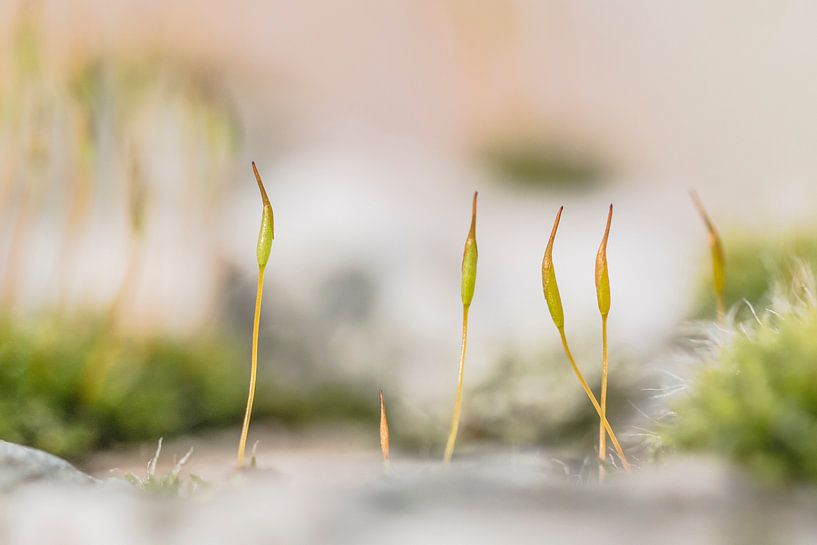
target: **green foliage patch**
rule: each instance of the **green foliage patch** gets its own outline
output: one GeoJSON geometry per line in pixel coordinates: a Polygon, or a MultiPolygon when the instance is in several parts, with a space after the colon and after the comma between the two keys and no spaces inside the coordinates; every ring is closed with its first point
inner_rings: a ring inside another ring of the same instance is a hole
{"type": "MultiPolygon", "coordinates": [[[[748,318],[751,313],[748,308],[738,308],[744,299],[757,309],[761,309],[771,304],[773,282],[783,279],[785,288],[799,262],[804,262],[817,271],[817,237],[810,234],[796,234],[775,239],[762,236],[752,236],[726,237],[725,266],[727,277],[725,285],[725,297],[727,309],[737,306],[736,310],[741,318],[748,318]]],[[[715,315],[715,302],[712,292],[711,267],[704,269],[698,284],[692,316],[698,318],[709,318],[715,315]]]]}
{"type": "Polygon", "coordinates": [[[597,188],[602,182],[608,170],[597,158],[585,153],[572,149],[553,140],[525,134],[502,137],[486,144],[478,150],[477,157],[480,163],[500,180],[514,186],[525,189],[588,190],[597,188]]]}
{"type": "MultiPolygon", "coordinates": [[[[662,431],[663,444],[681,450],[711,452],[736,461],[767,482],[776,483],[807,481],[817,484],[817,307],[813,302],[814,291],[812,281],[796,290],[800,295],[794,303],[783,308],[779,304],[758,322],[744,324],[695,375],[689,383],[687,391],[674,403],[675,415],[662,431]]],[[[794,285],[799,286],[795,275],[794,285]]]]}
{"type": "MultiPolygon", "coordinates": [[[[76,459],[96,449],[121,442],[151,440],[214,427],[237,425],[243,413],[248,378],[241,344],[222,339],[180,339],[110,335],[94,321],[75,320],[70,323],[42,320],[35,327],[0,321],[0,438],[42,449],[60,456],[76,459]]],[[[376,408],[357,390],[343,384],[322,381],[297,387],[276,383],[267,375],[259,377],[259,401],[255,409],[258,417],[274,418],[287,425],[297,426],[330,419],[376,421],[376,408]]]]}

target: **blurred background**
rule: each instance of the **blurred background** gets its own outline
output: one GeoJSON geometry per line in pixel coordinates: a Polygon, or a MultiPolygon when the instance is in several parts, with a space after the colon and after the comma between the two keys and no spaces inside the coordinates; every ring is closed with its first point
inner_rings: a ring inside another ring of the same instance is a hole
{"type": "Polygon", "coordinates": [[[652,418],[648,389],[660,379],[663,360],[687,320],[712,317],[705,231],[687,196],[696,187],[723,233],[733,270],[729,303],[764,301],[771,273],[786,267],[783,248],[817,260],[814,226],[817,161],[817,65],[813,61],[817,6],[793,1],[754,5],[734,1],[667,4],[512,0],[239,2],[131,0],[4,0],[0,5],[0,438],[36,446],[81,461],[97,449],[217,428],[237,436],[246,393],[260,203],[249,161],[257,161],[275,211],[276,231],[263,303],[258,416],[276,429],[296,430],[344,421],[376,446],[377,388],[385,389],[397,447],[419,455],[440,453],[454,394],[461,314],[459,270],[473,190],[479,190],[479,273],[471,317],[462,449],[483,443],[593,450],[593,415],[563,360],[541,291],[540,262],[555,211],[565,205],[555,256],[571,341],[587,376],[597,380],[601,349],[592,270],[609,202],[616,204],[608,254],[613,302],[610,320],[612,414],[629,422],[652,418]]]}

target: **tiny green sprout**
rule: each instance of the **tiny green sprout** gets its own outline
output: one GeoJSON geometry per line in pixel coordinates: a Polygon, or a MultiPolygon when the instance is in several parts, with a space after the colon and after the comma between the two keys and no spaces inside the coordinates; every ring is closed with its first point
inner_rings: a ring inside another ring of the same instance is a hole
{"type": "Polygon", "coordinates": [[[250,380],[248,397],[237,454],[237,467],[244,468],[245,451],[256,387],[257,373],[258,340],[265,268],[270,255],[272,242],[274,238],[274,221],[272,208],[255,162],[253,162],[252,167],[261,195],[263,207],[261,225],[257,245],[257,260],[259,268],[253,325],[250,380]]]}
{"type": "Polygon", "coordinates": [[[445,449],[444,461],[447,465],[452,458],[456,442],[462,406],[464,364],[466,351],[468,328],[468,315],[475,289],[478,252],[477,250],[476,233],[477,191],[473,197],[471,222],[463,253],[461,293],[463,308],[461,354],[459,363],[456,396],[452,417],[452,421],[445,449]]]}
{"type": "Polygon", "coordinates": [[[725,269],[725,260],[722,242],[718,232],[714,225],[705,208],[702,201],[695,190],[690,190],[690,195],[695,206],[707,229],[713,269],[713,289],[716,300],[718,321],[723,325],[725,318],[725,284],[726,280],[725,269]]]}
{"type": "Polygon", "coordinates": [[[143,491],[165,497],[191,497],[199,495],[204,492],[208,485],[204,480],[192,474],[189,475],[189,480],[185,481],[181,475],[182,470],[188,462],[193,453],[193,447],[186,453],[165,476],[157,475],[157,465],[162,449],[163,438],[160,438],[155,454],[148,462],[145,477],[139,477],[132,473],[125,474],[123,479],[143,491]]]}
{"type": "MultiPolygon", "coordinates": [[[[600,399],[601,419],[606,421],[607,411],[607,393],[609,353],[608,348],[607,321],[611,303],[610,287],[607,257],[607,247],[614,205],[610,204],[609,210],[604,234],[596,256],[595,277],[597,300],[602,322],[602,370],[600,399]]],[[[600,423],[599,436],[599,479],[603,481],[605,474],[605,463],[607,450],[606,439],[606,431],[602,422],[600,423]]]]}
{"type": "Polygon", "coordinates": [[[630,471],[631,467],[607,419],[603,414],[600,406],[595,396],[578,367],[569,347],[565,332],[563,308],[556,278],[552,255],[553,247],[563,208],[559,208],[546,248],[542,264],[542,279],[544,294],[551,316],[558,331],[564,352],[575,374],[591,403],[599,416],[601,424],[608,433],[625,470],[630,471]]]}
{"type": "Polygon", "coordinates": [[[257,451],[260,441],[256,440],[253,444],[251,449],[250,458],[250,468],[255,469],[257,468],[257,451]]]}
{"type": "Polygon", "coordinates": [[[382,388],[379,392],[380,412],[380,424],[379,428],[380,434],[380,446],[385,470],[388,471],[390,464],[389,430],[389,428],[386,411],[383,391],[382,388]]]}

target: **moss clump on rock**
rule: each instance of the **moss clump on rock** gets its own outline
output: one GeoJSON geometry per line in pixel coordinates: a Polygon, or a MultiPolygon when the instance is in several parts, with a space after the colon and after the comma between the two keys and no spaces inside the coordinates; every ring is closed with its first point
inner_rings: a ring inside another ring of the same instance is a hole
{"type": "Polygon", "coordinates": [[[817,306],[814,302],[813,280],[809,286],[798,282],[795,275],[794,284],[799,286],[795,303],[779,304],[752,325],[747,323],[733,332],[729,339],[693,377],[685,393],[675,401],[673,418],[662,430],[663,444],[680,450],[706,452],[724,456],[741,464],[766,482],[777,483],[809,481],[817,485],[817,306]]]}

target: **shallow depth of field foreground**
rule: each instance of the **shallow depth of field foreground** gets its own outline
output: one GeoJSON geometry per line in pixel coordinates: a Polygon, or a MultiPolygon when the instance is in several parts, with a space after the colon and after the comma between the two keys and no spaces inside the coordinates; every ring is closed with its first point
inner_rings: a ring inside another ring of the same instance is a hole
{"type": "Polygon", "coordinates": [[[0,3],[0,544],[309,544],[498,543],[811,545],[817,538],[817,121],[814,26],[817,8],[807,4],[743,5],[697,1],[670,6],[642,0],[615,6],[586,1],[262,1],[10,0],[0,3]]]}

